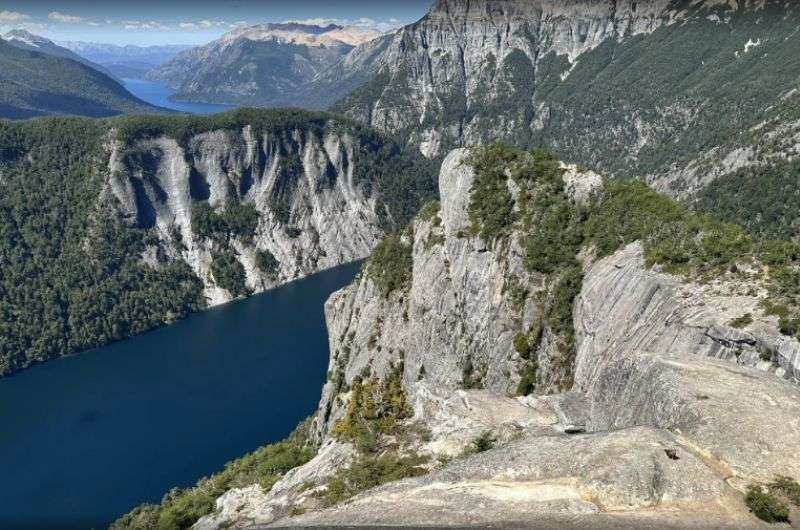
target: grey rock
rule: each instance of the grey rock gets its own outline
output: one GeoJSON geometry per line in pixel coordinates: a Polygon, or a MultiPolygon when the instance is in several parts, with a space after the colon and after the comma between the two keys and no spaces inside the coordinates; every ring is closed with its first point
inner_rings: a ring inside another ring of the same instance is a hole
{"type": "Polygon", "coordinates": [[[142,228],[155,227],[161,242],[173,259],[184,260],[204,283],[206,296],[210,305],[228,302],[232,295],[216,286],[210,273],[213,245],[195,233],[191,223],[192,208],[200,200],[206,200],[218,212],[235,202],[254,205],[260,218],[253,241],[234,238],[230,244],[246,271],[248,289],[258,292],[330,267],[364,258],[384,235],[378,217],[376,200],[353,181],[354,151],[360,147],[349,133],[330,130],[321,137],[292,130],[290,137],[266,134],[257,139],[248,125],[239,131],[219,130],[195,135],[183,147],[173,138],[163,137],[136,141],[131,146],[111,141],[106,196],[112,198],[123,219],[142,228]],[[302,173],[291,183],[279,181],[279,169],[288,153],[298,153],[302,161],[302,173]],[[279,261],[279,268],[274,275],[263,274],[255,264],[256,250],[268,250],[279,261]],[[282,186],[291,188],[286,219],[279,215],[273,202],[282,186]],[[174,232],[180,234],[182,246],[175,246],[173,239],[174,232]]]}

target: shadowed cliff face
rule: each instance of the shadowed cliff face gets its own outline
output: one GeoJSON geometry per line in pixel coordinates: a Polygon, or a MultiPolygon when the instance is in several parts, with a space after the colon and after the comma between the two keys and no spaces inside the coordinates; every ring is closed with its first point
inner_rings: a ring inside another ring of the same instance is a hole
{"type": "Polygon", "coordinates": [[[160,247],[174,258],[186,261],[203,281],[211,304],[227,301],[231,297],[214,283],[210,270],[213,254],[224,249],[233,250],[246,273],[246,288],[255,292],[339,264],[364,258],[384,235],[375,198],[354,180],[354,165],[359,144],[350,134],[331,131],[322,135],[292,129],[281,135],[266,134],[255,136],[250,126],[239,130],[218,130],[196,135],[184,146],[166,136],[136,141],[130,145],[115,144],[110,156],[108,190],[117,200],[121,214],[143,228],[156,228],[160,247]],[[225,241],[214,241],[205,234],[198,234],[192,223],[193,208],[203,200],[216,212],[252,206],[257,215],[254,234],[228,236],[225,241]],[[274,270],[261,271],[255,261],[258,250],[270,252],[279,263],[274,270]],[[175,244],[176,234],[180,239],[180,246],[175,244]]]}

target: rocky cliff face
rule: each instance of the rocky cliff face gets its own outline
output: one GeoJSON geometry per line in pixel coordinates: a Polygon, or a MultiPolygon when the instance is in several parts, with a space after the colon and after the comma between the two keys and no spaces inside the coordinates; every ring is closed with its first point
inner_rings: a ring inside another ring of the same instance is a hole
{"type": "MultiPolygon", "coordinates": [[[[743,504],[741,492],[752,482],[768,482],[777,474],[800,477],[800,463],[793,455],[800,439],[797,341],[778,334],[775,320],[760,311],[758,288],[721,279],[701,286],[645,266],[640,243],[630,245],[599,261],[583,252],[584,279],[574,305],[573,324],[576,331],[573,386],[565,392],[558,388],[563,368],[546,369],[562,353],[544,337],[536,353],[543,369],[538,393],[512,398],[523,362],[512,338],[519,329],[543,312],[543,279],[524,271],[521,248],[513,243],[489,245],[468,232],[468,206],[475,173],[462,150],[447,156],[440,177],[441,208],[427,207],[406,234],[413,265],[408,287],[387,295],[367,271],[349,287],[332,296],[326,307],[331,346],[330,380],[325,386],[315,424],[322,448],[315,459],[286,475],[268,494],[256,488],[233,490],[218,500],[216,513],[201,520],[195,528],[246,527],[273,522],[273,526],[437,524],[446,526],[515,523],[572,528],[633,528],[658,525],[674,528],[761,528],[743,504]],[[332,434],[332,428],[345,413],[355,380],[387,376],[402,365],[402,384],[417,420],[427,427],[429,435],[413,447],[423,453],[448,456],[427,475],[388,484],[366,492],[338,507],[286,519],[286,515],[315,506],[315,495],[333,474],[353,460],[352,447],[332,434]],[[468,451],[473,441],[487,431],[494,433],[494,447],[483,452],[468,451]],[[755,315],[742,329],[729,324],[744,311],[755,315]],[[518,281],[532,288],[523,294],[512,286],[518,281]]],[[[597,175],[568,169],[564,177],[572,200],[581,201],[602,183],[597,175]]]]}
{"type": "Polygon", "coordinates": [[[173,260],[185,261],[205,285],[205,295],[211,305],[226,302],[238,294],[220,286],[212,270],[215,255],[231,254],[244,270],[246,291],[258,292],[326,268],[364,258],[395,221],[378,195],[379,183],[361,178],[380,168],[359,168],[365,161],[363,150],[370,150],[356,131],[329,121],[316,131],[296,126],[262,131],[256,126],[214,129],[181,139],[165,134],[127,141],[111,140],[105,196],[112,201],[121,216],[134,226],[154,230],[157,237],[142,256],[154,266],[173,260]],[[226,216],[226,212],[251,211],[254,217],[251,231],[211,233],[198,228],[197,208],[207,204],[215,220],[226,216]],[[269,268],[259,263],[259,254],[271,256],[269,268]]]}
{"type": "Polygon", "coordinates": [[[376,73],[365,85],[336,106],[337,110],[385,131],[403,134],[428,157],[442,157],[452,148],[503,137],[518,145],[547,145],[562,158],[608,174],[647,176],[656,187],[678,196],[690,196],[716,179],[779,161],[796,150],[798,125],[791,107],[796,105],[795,69],[792,50],[797,48],[798,9],[794,3],[782,1],[752,2],[679,2],[666,0],[594,2],[586,1],[565,2],[506,0],[439,1],[425,18],[395,33],[380,59],[369,64],[376,73]]]}

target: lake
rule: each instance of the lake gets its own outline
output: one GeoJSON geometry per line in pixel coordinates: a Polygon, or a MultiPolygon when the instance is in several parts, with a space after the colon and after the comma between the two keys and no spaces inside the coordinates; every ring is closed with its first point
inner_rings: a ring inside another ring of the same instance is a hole
{"type": "Polygon", "coordinates": [[[350,263],[259,295],[193,315],[173,325],[98,349],[36,366],[0,381],[0,528],[77,528],[103,527],[141,502],[157,502],[170,487],[193,485],[199,478],[221,469],[224,463],[268,443],[282,439],[317,407],[328,364],[328,341],[322,306],[331,293],[351,282],[360,266],[350,263]]]}
{"type": "Polygon", "coordinates": [[[197,114],[212,114],[229,110],[237,107],[234,105],[217,104],[211,103],[171,101],[169,98],[176,93],[175,91],[158,82],[139,79],[132,79],[128,78],[123,80],[124,85],[127,90],[140,99],[150,104],[182,112],[197,114]]]}

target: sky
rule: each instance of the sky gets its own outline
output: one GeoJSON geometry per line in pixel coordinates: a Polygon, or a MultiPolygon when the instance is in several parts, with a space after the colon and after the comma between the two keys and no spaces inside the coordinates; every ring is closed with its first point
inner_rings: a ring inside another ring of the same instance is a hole
{"type": "Polygon", "coordinates": [[[433,0],[138,0],[18,0],[0,0],[0,32],[21,28],[57,41],[79,41],[142,45],[171,44],[204,44],[237,27],[271,22],[302,21],[319,24],[337,23],[344,25],[356,25],[386,31],[414,22],[423,16],[432,4],[433,0]]]}

